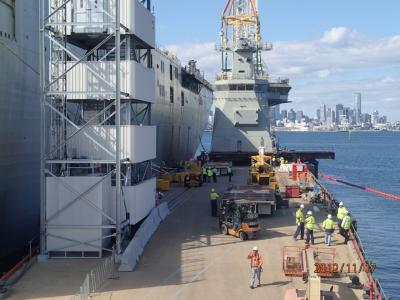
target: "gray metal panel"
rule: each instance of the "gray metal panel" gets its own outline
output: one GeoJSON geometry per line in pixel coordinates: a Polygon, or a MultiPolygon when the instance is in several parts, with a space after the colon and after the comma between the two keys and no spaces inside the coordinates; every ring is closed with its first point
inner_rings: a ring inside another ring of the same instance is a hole
{"type": "MultiPolygon", "coordinates": [[[[269,131],[270,111],[266,92],[250,91],[219,91],[215,92],[216,100],[216,105],[212,146],[212,152],[257,152],[259,147],[264,146],[267,153],[273,150],[272,142],[269,131]],[[243,112],[244,117],[241,123],[237,124],[238,118],[237,111],[243,112]]],[[[259,86],[257,90],[266,91],[268,85],[266,81],[252,80],[223,80],[216,82],[216,85],[223,84],[247,84],[251,83],[259,86]]]]}
{"type": "MultiPolygon", "coordinates": [[[[27,246],[30,239],[39,233],[39,160],[40,120],[38,60],[38,1],[16,1],[15,18],[17,24],[14,38],[12,34],[10,39],[4,37],[5,28],[11,28],[12,24],[5,24],[6,19],[0,18],[0,30],[4,32],[0,40],[0,166],[0,262],[4,256],[13,253],[22,247],[27,246]]],[[[0,15],[5,12],[2,4],[0,15]]]]}
{"type": "Polygon", "coordinates": [[[243,110],[238,109],[240,110],[236,110],[234,114],[235,126],[246,125],[252,125],[256,126],[258,123],[258,111],[254,110],[243,110]]]}

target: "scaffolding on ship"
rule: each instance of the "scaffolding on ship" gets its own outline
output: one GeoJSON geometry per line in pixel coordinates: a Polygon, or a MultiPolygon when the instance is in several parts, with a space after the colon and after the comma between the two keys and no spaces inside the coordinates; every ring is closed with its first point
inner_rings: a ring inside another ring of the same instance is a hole
{"type": "Polygon", "coordinates": [[[100,257],[105,253],[115,251],[121,254],[125,229],[139,220],[135,219],[127,206],[128,193],[131,200],[138,192],[127,189],[151,181],[144,189],[153,192],[151,160],[155,158],[155,127],[149,126],[151,121],[151,105],[154,100],[154,72],[152,68],[151,49],[155,47],[154,34],[154,17],[152,13],[150,0],[136,1],[100,0],[40,0],[40,56],[41,114],[41,254],[53,257],[100,257]],[[75,209],[75,220],[70,219],[75,209]],[[144,149],[152,146],[154,141],[154,149],[144,149]]]}

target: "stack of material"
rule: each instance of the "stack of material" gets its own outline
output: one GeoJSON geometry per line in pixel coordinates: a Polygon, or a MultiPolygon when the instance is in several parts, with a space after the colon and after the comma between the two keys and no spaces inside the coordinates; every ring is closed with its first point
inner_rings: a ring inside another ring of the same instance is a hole
{"type": "Polygon", "coordinates": [[[175,172],[174,181],[174,182],[181,183],[185,182],[184,181],[185,173],[183,172],[177,172],[176,174],[175,172]]]}
{"type": "Polygon", "coordinates": [[[165,192],[170,190],[170,182],[169,180],[161,179],[157,179],[156,187],[158,189],[156,190],[163,191],[165,192]]]}

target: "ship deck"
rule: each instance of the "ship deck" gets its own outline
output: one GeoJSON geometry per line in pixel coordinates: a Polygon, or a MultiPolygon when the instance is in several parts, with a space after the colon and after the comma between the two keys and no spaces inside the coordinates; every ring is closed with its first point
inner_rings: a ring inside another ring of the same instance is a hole
{"type": "MultiPolygon", "coordinates": [[[[91,297],[96,300],[125,299],[264,299],[284,299],[285,292],[289,289],[305,289],[306,285],[300,277],[286,277],[282,270],[282,247],[287,246],[304,247],[304,241],[291,239],[295,228],[294,215],[296,207],[302,199],[290,200],[290,208],[277,210],[273,217],[262,217],[260,221],[262,229],[257,240],[242,241],[237,238],[220,234],[217,218],[210,217],[209,190],[214,186],[219,194],[223,194],[229,184],[227,177],[218,177],[218,184],[206,184],[200,188],[185,189],[180,187],[173,189],[165,199],[172,201],[173,212],[161,225],[152,238],[134,272],[119,273],[119,280],[109,280],[100,292],[91,297]],[[250,270],[247,255],[256,244],[264,258],[264,272],[262,273],[261,286],[253,290],[249,288],[250,270]]],[[[68,299],[76,292],[86,273],[93,266],[94,260],[48,260],[47,262],[35,264],[28,272],[14,287],[10,299],[68,299]]],[[[331,287],[340,294],[341,299],[362,299],[363,290],[354,290],[347,287],[350,281],[347,273],[340,273],[338,277],[321,280],[321,288],[328,291],[331,287]]],[[[343,245],[343,238],[335,231],[332,248],[336,250],[335,260],[339,264],[355,263],[359,264],[351,244],[343,245]]],[[[316,217],[318,224],[315,234],[315,247],[325,247],[321,223],[326,214],[322,207],[315,208],[305,202],[306,210],[317,210],[316,217]]],[[[236,168],[232,183],[241,184],[245,182],[247,168],[236,168]]],[[[359,274],[362,283],[365,283],[365,274],[359,274]]]]}

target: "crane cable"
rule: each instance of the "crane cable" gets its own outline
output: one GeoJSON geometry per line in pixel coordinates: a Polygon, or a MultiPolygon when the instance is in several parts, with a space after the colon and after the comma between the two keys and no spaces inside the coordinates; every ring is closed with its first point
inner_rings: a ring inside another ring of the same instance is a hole
{"type": "Polygon", "coordinates": [[[372,193],[376,194],[383,197],[389,198],[395,200],[400,201],[400,196],[395,195],[381,191],[368,187],[363,186],[359,185],[349,182],[339,179],[320,173],[319,172],[319,176],[328,180],[346,185],[353,187],[372,193]]]}

